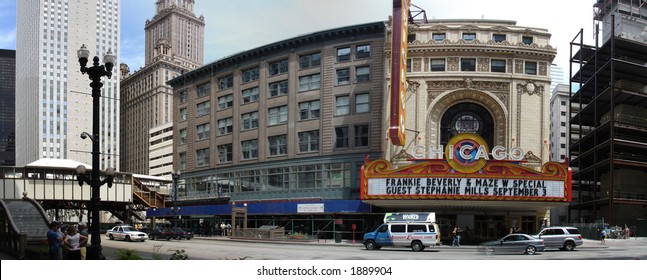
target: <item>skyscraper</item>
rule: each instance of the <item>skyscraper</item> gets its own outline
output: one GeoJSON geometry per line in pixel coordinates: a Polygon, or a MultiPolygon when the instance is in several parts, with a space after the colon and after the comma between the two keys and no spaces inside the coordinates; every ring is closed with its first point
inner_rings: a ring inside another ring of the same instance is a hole
{"type": "Polygon", "coordinates": [[[15,165],[15,107],[15,50],[10,50],[0,49],[0,166],[11,166],[15,165]]]}
{"type": "Polygon", "coordinates": [[[163,0],[156,2],[157,7],[155,16],[150,20],[146,20],[145,30],[146,34],[145,45],[145,66],[132,74],[126,64],[120,64],[121,78],[121,124],[124,129],[121,132],[121,170],[127,172],[156,175],[170,175],[172,170],[172,155],[158,155],[152,167],[149,152],[150,129],[169,123],[173,121],[173,89],[166,84],[167,81],[183,73],[197,68],[202,65],[203,58],[204,18],[195,16],[193,12],[194,0],[163,0]],[[150,172],[151,168],[155,169],[154,174],[150,172]]]}
{"type": "MultiPolygon", "coordinates": [[[[17,20],[16,59],[21,62],[16,65],[16,128],[16,165],[22,166],[42,158],[71,159],[87,163],[91,162],[91,141],[81,139],[80,134],[85,131],[90,132],[92,128],[92,104],[90,80],[80,72],[76,51],[85,43],[92,56],[102,56],[111,49],[118,60],[114,63],[119,63],[120,0],[39,0],[37,1],[17,1],[17,20]]],[[[101,169],[119,166],[119,83],[114,79],[103,78],[101,109],[101,169]]]]}

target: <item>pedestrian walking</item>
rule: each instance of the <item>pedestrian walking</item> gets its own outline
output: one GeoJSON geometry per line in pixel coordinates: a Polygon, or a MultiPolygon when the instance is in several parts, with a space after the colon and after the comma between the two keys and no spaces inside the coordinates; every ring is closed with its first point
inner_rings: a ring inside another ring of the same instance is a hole
{"type": "Polygon", "coordinates": [[[460,240],[461,238],[460,233],[461,231],[459,227],[455,227],[452,232],[453,239],[452,246],[453,247],[460,247],[460,240]]]}
{"type": "Polygon", "coordinates": [[[603,227],[600,231],[600,236],[601,244],[606,244],[605,241],[606,236],[606,232],[604,228],[603,227]]]}

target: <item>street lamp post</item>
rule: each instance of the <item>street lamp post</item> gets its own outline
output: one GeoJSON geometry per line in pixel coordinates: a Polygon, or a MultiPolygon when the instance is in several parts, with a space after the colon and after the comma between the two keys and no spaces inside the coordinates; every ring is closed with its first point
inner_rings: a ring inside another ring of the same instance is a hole
{"type": "Polygon", "coordinates": [[[181,171],[177,170],[179,171],[173,171],[172,173],[173,193],[172,200],[173,198],[172,211],[174,222],[174,226],[177,226],[178,220],[178,215],[180,212],[180,207],[177,206],[177,198],[178,186],[181,173],[181,171]]]}
{"type": "Polygon", "coordinates": [[[104,65],[99,65],[99,59],[96,55],[93,59],[93,66],[86,67],[90,53],[86,46],[82,45],[77,54],[80,65],[80,70],[82,74],[88,74],[91,83],[93,102],[93,129],[92,136],[85,132],[80,136],[85,139],[89,137],[93,143],[92,148],[92,171],[90,179],[85,174],[85,166],[81,165],[77,168],[77,177],[80,185],[82,186],[84,182],[90,185],[92,190],[90,204],[88,208],[91,213],[91,223],[90,227],[91,243],[87,248],[87,259],[106,259],[102,254],[100,231],[100,219],[99,214],[101,206],[100,189],[101,185],[108,183],[108,187],[111,187],[114,176],[114,171],[111,167],[107,168],[105,173],[106,178],[101,181],[100,174],[100,115],[100,105],[101,89],[103,85],[101,78],[105,75],[109,80],[112,75],[112,70],[114,66],[115,57],[110,50],[104,56],[104,65]]]}

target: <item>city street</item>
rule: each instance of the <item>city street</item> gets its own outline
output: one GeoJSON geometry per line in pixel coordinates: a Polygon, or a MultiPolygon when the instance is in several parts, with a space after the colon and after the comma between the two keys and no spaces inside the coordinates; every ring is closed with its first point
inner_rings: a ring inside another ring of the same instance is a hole
{"type": "Polygon", "coordinates": [[[374,251],[368,251],[359,243],[353,244],[346,240],[341,243],[335,243],[331,239],[325,242],[309,241],[300,243],[292,242],[265,242],[245,240],[231,240],[224,238],[195,238],[191,240],[148,240],[144,242],[130,242],[110,240],[104,237],[102,241],[103,251],[107,259],[117,259],[115,251],[120,248],[129,248],[139,252],[144,259],[155,259],[154,252],[160,255],[159,259],[167,259],[174,251],[184,249],[190,260],[238,260],[242,259],[251,260],[633,260],[638,259],[647,260],[647,238],[624,240],[608,240],[605,246],[594,240],[586,240],[583,246],[577,248],[573,251],[563,251],[552,249],[532,255],[516,254],[504,254],[486,255],[477,251],[477,246],[462,246],[458,248],[449,246],[443,246],[432,248],[427,248],[422,252],[414,252],[407,248],[385,248],[374,251]]]}

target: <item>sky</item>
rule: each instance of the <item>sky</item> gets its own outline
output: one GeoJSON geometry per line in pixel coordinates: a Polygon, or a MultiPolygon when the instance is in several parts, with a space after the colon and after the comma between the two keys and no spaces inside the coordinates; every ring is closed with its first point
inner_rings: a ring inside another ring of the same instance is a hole
{"type": "MultiPolygon", "coordinates": [[[[387,20],[392,13],[392,0],[196,0],[194,12],[198,16],[203,15],[205,19],[205,64],[236,53],[305,34],[352,25],[387,20]]],[[[552,62],[562,66],[567,74],[570,49],[569,44],[583,27],[585,43],[591,43],[593,36],[593,5],[596,0],[547,0],[539,1],[517,0],[461,0],[457,1],[437,0],[412,0],[412,4],[424,10],[428,19],[492,19],[516,21],[518,26],[545,28],[552,34],[551,45],[557,48],[557,58],[552,62]]],[[[120,62],[128,64],[132,72],[142,67],[144,62],[144,26],[147,19],[151,19],[155,14],[155,0],[121,0],[121,39],[120,62]]],[[[35,0],[0,0],[0,49],[15,49],[16,27],[16,1],[37,1],[35,0]]]]}

